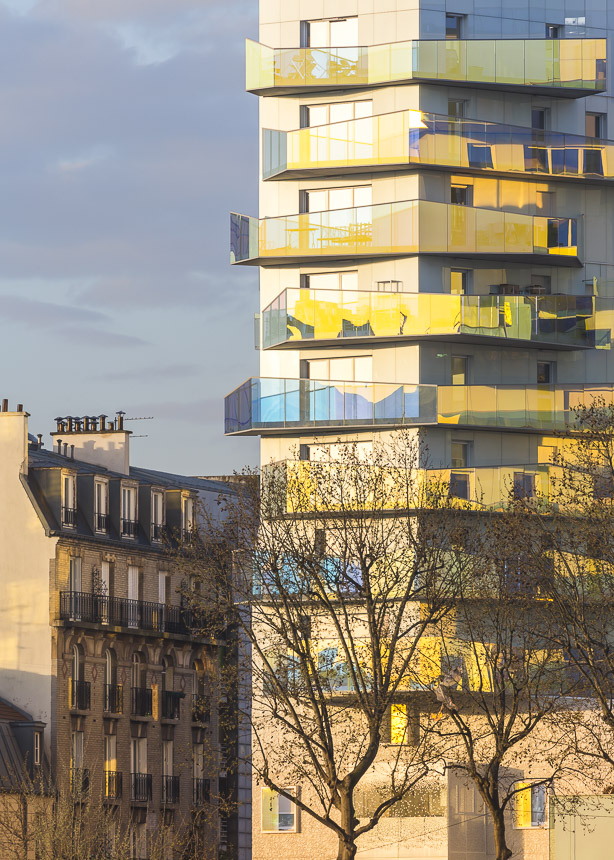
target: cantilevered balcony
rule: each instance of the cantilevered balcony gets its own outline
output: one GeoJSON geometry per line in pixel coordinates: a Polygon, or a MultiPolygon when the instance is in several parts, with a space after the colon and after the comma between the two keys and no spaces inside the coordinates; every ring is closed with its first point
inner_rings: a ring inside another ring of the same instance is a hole
{"type": "Polygon", "coordinates": [[[312,259],[382,258],[414,255],[463,256],[511,262],[547,262],[551,265],[579,266],[577,224],[576,219],[528,215],[491,209],[482,209],[423,200],[406,201],[261,219],[231,213],[231,262],[255,265],[276,265],[312,259]]]}
{"type": "Polygon", "coordinates": [[[614,313],[614,300],[570,295],[524,296],[468,295],[328,290],[286,289],[262,313],[263,348],[299,348],[338,345],[342,339],[357,343],[430,339],[468,343],[498,339],[518,345],[557,349],[610,348],[614,313]]]}
{"type": "Polygon", "coordinates": [[[574,385],[475,385],[471,386],[356,382],[263,378],[251,378],[225,398],[225,432],[229,435],[271,435],[312,432],[320,434],[376,428],[387,429],[403,426],[439,425],[521,431],[549,431],[568,430],[574,419],[573,407],[592,403],[595,397],[602,397],[609,403],[614,392],[614,384],[574,385]]]}
{"type": "Polygon", "coordinates": [[[367,173],[393,169],[442,168],[479,175],[488,174],[580,180],[584,182],[604,183],[614,181],[614,142],[517,126],[447,116],[413,110],[396,112],[287,131],[263,129],[263,178],[294,179],[367,173]]]}
{"type": "Polygon", "coordinates": [[[416,469],[409,480],[407,474],[399,476],[399,470],[363,463],[288,460],[269,464],[263,468],[263,487],[275,486],[274,495],[280,501],[285,498],[284,511],[288,513],[307,513],[336,509],[342,504],[370,511],[375,506],[389,510],[408,507],[428,508],[430,502],[438,504],[442,498],[449,497],[460,508],[466,510],[500,510],[516,500],[532,500],[538,508],[549,498],[553,480],[562,478],[560,467],[547,463],[528,465],[484,466],[474,468],[416,469]]]}
{"type": "Polygon", "coordinates": [[[351,88],[374,87],[414,81],[476,87],[515,92],[529,87],[532,93],[569,98],[577,98],[604,91],[606,86],[606,39],[485,39],[481,40],[414,40],[366,47],[292,48],[275,49],[247,39],[246,46],[246,90],[261,95],[281,95],[351,88]]]}

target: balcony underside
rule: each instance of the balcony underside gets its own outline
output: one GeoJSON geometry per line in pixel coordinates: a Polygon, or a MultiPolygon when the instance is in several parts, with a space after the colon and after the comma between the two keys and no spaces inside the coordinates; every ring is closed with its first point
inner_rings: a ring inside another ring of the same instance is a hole
{"type": "Polygon", "coordinates": [[[502,93],[521,93],[565,99],[579,99],[603,93],[603,88],[597,86],[586,89],[578,86],[532,85],[524,85],[508,83],[461,81],[450,79],[437,79],[416,76],[409,78],[385,82],[330,84],[330,83],[290,86],[277,86],[247,90],[252,94],[263,97],[296,97],[308,95],[339,94],[351,91],[366,91],[388,87],[414,84],[469,88],[502,93]]]}
{"type": "Polygon", "coordinates": [[[571,345],[547,341],[528,341],[523,339],[501,336],[503,344],[493,343],[493,335],[476,335],[460,333],[443,335],[396,335],[370,336],[313,340],[286,340],[271,346],[266,349],[281,350],[298,350],[333,348],[351,348],[355,346],[368,346],[372,348],[379,345],[390,344],[398,345],[434,341],[451,344],[500,345],[519,348],[542,349],[554,349],[561,351],[593,349],[594,345],[588,343],[571,345]]]}
{"type": "Polygon", "coordinates": [[[442,163],[438,164],[411,162],[404,160],[399,162],[377,165],[367,164],[361,165],[287,169],[271,176],[262,178],[264,182],[308,180],[322,178],[333,178],[351,176],[360,176],[383,175],[390,173],[397,174],[401,171],[412,173],[423,171],[452,173],[460,175],[501,178],[510,180],[510,176],[530,182],[561,181],[597,187],[610,186],[614,181],[614,177],[610,176],[604,177],[580,175],[557,175],[535,172],[512,172],[502,169],[461,166],[442,163]]]}
{"type": "Polygon", "coordinates": [[[400,250],[393,253],[387,252],[359,251],[349,252],[311,251],[297,251],[295,256],[287,255],[282,256],[268,255],[235,262],[234,265],[265,267],[282,266],[295,267],[300,264],[311,265],[320,261],[326,264],[342,262],[359,258],[363,261],[389,259],[396,259],[415,256],[452,258],[456,260],[480,260],[504,263],[523,263],[571,268],[581,268],[583,264],[579,257],[555,254],[523,253],[518,254],[506,253],[487,253],[460,251],[448,252],[440,251],[426,252],[407,249],[406,251],[400,250]]]}

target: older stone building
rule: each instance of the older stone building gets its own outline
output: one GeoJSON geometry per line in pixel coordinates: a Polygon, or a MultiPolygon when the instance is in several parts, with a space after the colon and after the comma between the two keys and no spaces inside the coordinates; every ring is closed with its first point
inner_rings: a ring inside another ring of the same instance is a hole
{"type": "Polygon", "coordinates": [[[216,668],[226,642],[200,639],[191,630],[192,618],[182,602],[182,583],[165,548],[168,534],[175,543],[189,542],[199,506],[215,502],[223,483],[131,467],[129,460],[130,432],[124,429],[122,413],[107,424],[106,416],[58,419],[51,451],[28,432],[28,415],[20,407],[11,413],[5,400],[0,416],[0,612],[3,634],[0,641],[0,694],[46,725],[44,743],[56,779],[65,786],[68,779],[77,791],[98,792],[130,822],[134,857],[147,857],[147,841],[162,820],[176,832],[196,822],[203,847],[197,857],[236,856],[237,815],[218,816],[216,798],[232,788],[223,767],[224,739],[219,737],[215,694],[216,668]]]}

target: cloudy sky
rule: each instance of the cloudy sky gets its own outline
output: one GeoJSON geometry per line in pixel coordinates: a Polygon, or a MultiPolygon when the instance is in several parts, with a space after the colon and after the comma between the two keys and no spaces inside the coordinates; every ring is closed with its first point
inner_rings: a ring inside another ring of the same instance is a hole
{"type": "Polygon", "coordinates": [[[223,396],[257,370],[252,321],[257,302],[255,271],[228,267],[228,210],[255,212],[257,169],[257,99],[244,93],[244,38],[256,34],[257,0],[0,0],[0,359],[2,366],[0,396],[23,404],[31,414],[30,432],[44,434],[48,445],[55,415],[127,412],[128,417],[154,416],[154,420],[129,424],[134,433],[132,463],[194,474],[218,474],[257,461],[255,440],[223,438],[223,396]]]}

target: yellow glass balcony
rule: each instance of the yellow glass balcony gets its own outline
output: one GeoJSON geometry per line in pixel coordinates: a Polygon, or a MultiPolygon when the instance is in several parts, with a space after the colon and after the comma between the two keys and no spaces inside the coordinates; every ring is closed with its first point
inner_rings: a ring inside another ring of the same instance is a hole
{"type": "Polygon", "coordinates": [[[417,469],[411,478],[392,467],[378,467],[367,464],[352,464],[323,461],[300,461],[288,460],[266,465],[263,469],[263,485],[282,487],[286,513],[301,513],[339,509],[343,504],[370,511],[377,507],[388,510],[411,507],[426,508],[447,497],[453,506],[465,510],[495,511],[504,509],[516,500],[532,500],[537,511],[549,499],[553,480],[561,477],[561,468],[549,463],[526,465],[490,466],[454,469],[417,469]]]}
{"type": "Polygon", "coordinates": [[[398,202],[262,219],[231,213],[231,263],[262,265],[313,259],[346,259],[350,257],[384,257],[422,254],[464,256],[532,262],[535,258],[548,257],[553,264],[579,266],[577,224],[575,219],[528,215],[420,200],[398,202]]]}
{"type": "Polygon", "coordinates": [[[272,435],[289,432],[337,433],[347,430],[433,425],[533,432],[569,431],[575,424],[575,407],[591,404],[598,397],[610,402],[614,392],[614,384],[558,385],[475,385],[471,386],[359,382],[302,379],[251,378],[225,398],[225,434],[272,435]]]}
{"type": "Polygon", "coordinates": [[[337,173],[369,173],[384,169],[420,166],[443,167],[465,172],[578,179],[591,182],[613,181],[614,177],[614,142],[598,140],[581,136],[440,115],[413,110],[406,110],[370,117],[366,117],[286,132],[267,129],[263,131],[263,178],[306,178],[337,173]]]}
{"type": "Polygon", "coordinates": [[[312,346],[337,345],[341,339],[367,343],[376,339],[391,341],[430,338],[467,342],[494,338],[539,348],[610,348],[614,318],[614,300],[570,295],[529,296],[467,295],[296,289],[286,289],[262,312],[263,348],[287,347],[296,349],[312,346]]]}
{"type": "Polygon", "coordinates": [[[363,47],[298,48],[276,49],[248,40],[246,44],[246,90],[261,95],[280,95],[322,90],[381,86],[412,81],[422,81],[512,90],[529,87],[533,93],[571,98],[604,91],[606,86],[606,39],[499,39],[495,40],[409,41],[363,47]]]}

